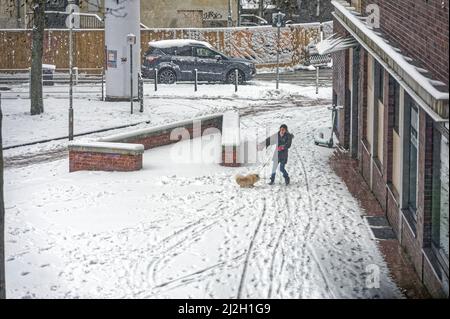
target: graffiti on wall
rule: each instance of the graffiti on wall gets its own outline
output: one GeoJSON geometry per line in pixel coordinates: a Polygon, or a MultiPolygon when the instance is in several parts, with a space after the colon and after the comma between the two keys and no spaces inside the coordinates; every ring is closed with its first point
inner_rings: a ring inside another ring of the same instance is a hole
{"type": "Polygon", "coordinates": [[[223,19],[223,15],[221,13],[212,11],[208,11],[203,13],[203,20],[221,20],[223,19]]]}

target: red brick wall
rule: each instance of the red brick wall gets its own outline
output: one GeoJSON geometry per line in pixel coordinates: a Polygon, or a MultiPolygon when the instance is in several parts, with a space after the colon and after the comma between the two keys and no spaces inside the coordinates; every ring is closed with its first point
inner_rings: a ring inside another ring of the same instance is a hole
{"type": "Polygon", "coordinates": [[[131,171],[136,171],[142,169],[142,154],[136,155],[110,154],[102,153],[86,152],[70,151],[69,154],[70,172],[83,171],[122,171],[126,172],[131,171]]]}
{"type": "Polygon", "coordinates": [[[431,243],[431,238],[432,198],[433,184],[432,186],[433,164],[433,124],[432,120],[423,110],[419,110],[419,154],[418,161],[419,165],[418,182],[417,214],[418,216],[418,239],[421,243],[423,247],[430,247],[431,243]]]}
{"type": "MultiPolygon", "coordinates": [[[[83,170],[94,171],[131,171],[140,170],[142,167],[143,155],[127,155],[89,152],[85,152],[70,150],[69,160],[70,172],[83,170]]],[[[114,141],[119,143],[142,144],[146,150],[161,146],[177,143],[180,140],[170,140],[172,129],[183,127],[174,126],[173,128],[165,129],[146,135],[131,137],[125,139],[114,141]]],[[[214,118],[201,121],[201,135],[209,128],[215,128],[221,131],[223,118],[220,115],[214,118]]],[[[190,133],[190,137],[193,138],[193,124],[187,124],[184,127],[190,133]]]]}
{"type": "Polygon", "coordinates": [[[360,161],[361,173],[364,179],[369,186],[370,184],[370,172],[371,158],[370,153],[366,150],[364,146],[362,148],[361,158],[360,161]]]}
{"type": "Polygon", "coordinates": [[[222,164],[220,165],[227,167],[240,167],[241,163],[239,161],[238,151],[238,147],[229,147],[223,146],[222,149],[222,164]]]}
{"type": "Polygon", "coordinates": [[[361,48],[360,53],[360,65],[359,69],[360,71],[359,80],[358,95],[359,93],[358,102],[358,127],[360,140],[358,141],[359,165],[360,172],[365,172],[364,164],[364,160],[362,155],[365,151],[364,143],[369,147],[370,147],[366,141],[367,137],[367,83],[368,61],[367,51],[361,48]]]}
{"type": "MultiPolygon", "coordinates": [[[[145,136],[138,136],[125,139],[117,142],[123,143],[140,144],[144,145],[145,150],[151,149],[157,147],[173,144],[178,142],[180,140],[170,140],[172,129],[162,130],[162,131],[149,134],[145,136]]],[[[204,131],[210,128],[215,128],[222,132],[222,118],[218,118],[202,121],[201,136],[204,132],[204,131]]],[[[192,139],[193,137],[193,125],[189,124],[184,127],[189,133],[192,139]]]]}
{"type": "Polygon", "coordinates": [[[401,244],[405,249],[408,254],[411,258],[411,260],[416,270],[420,277],[422,277],[422,258],[421,247],[418,242],[416,234],[412,231],[408,225],[408,220],[407,222],[403,216],[401,236],[401,244]]]}
{"type": "Polygon", "coordinates": [[[437,277],[434,270],[433,270],[432,266],[427,259],[427,258],[424,257],[423,272],[423,281],[425,285],[430,293],[430,294],[436,298],[448,298],[445,294],[442,288],[442,284],[438,278],[437,277]]]}
{"type": "Polygon", "coordinates": [[[399,236],[400,230],[399,207],[398,203],[392,193],[392,192],[388,191],[387,194],[387,217],[390,224],[395,232],[397,236],[399,236]]]}
{"type": "Polygon", "coordinates": [[[431,72],[432,78],[439,80],[449,85],[449,0],[362,0],[363,8],[370,4],[377,4],[380,8],[380,17],[381,29],[391,43],[394,44],[410,57],[420,62],[422,67],[426,68],[431,72]]]}
{"type": "Polygon", "coordinates": [[[377,200],[384,211],[386,210],[386,198],[387,194],[386,191],[386,184],[384,180],[384,178],[380,170],[380,169],[374,161],[372,161],[373,169],[373,179],[372,190],[377,200]]]}
{"type": "Polygon", "coordinates": [[[393,135],[395,116],[395,80],[389,76],[389,72],[385,72],[385,76],[384,81],[385,85],[384,94],[384,107],[385,105],[384,114],[384,124],[383,129],[384,135],[383,147],[384,151],[383,154],[383,170],[384,180],[386,184],[392,183],[393,161],[393,135]]]}

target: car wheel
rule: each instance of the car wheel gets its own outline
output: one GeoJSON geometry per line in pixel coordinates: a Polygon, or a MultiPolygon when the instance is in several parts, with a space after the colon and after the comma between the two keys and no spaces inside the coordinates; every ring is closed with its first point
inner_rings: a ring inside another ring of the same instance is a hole
{"type": "MultiPolygon", "coordinates": [[[[225,81],[229,84],[235,84],[236,77],[235,73],[237,69],[232,69],[227,75],[227,81],[225,81]]],[[[245,81],[245,76],[243,72],[239,70],[238,71],[238,84],[242,85],[245,81]]]]}
{"type": "Polygon", "coordinates": [[[158,72],[158,82],[164,84],[172,84],[176,83],[176,75],[174,71],[170,69],[164,69],[158,72]]]}

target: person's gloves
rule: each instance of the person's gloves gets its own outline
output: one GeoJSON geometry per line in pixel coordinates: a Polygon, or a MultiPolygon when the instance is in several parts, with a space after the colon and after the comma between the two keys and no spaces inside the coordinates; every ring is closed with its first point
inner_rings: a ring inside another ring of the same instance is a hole
{"type": "Polygon", "coordinates": [[[278,149],[279,153],[280,152],[285,150],[285,147],[283,146],[279,146],[278,149]]]}

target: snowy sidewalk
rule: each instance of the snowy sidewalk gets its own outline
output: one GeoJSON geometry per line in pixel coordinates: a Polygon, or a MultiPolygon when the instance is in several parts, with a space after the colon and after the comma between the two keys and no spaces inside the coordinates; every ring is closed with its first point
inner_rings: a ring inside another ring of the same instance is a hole
{"type": "Polygon", "coordinates": [[[7,169],[5,173],[7,279],[9,297],[78,298],[380,298],[399,298],[401,294],[388,275],[388,270],[370,230],[362,215],[361,208],[329,166],[330,150],[316,147],[313,142],[314,131],[329,124],[330,113],[325,107],[289,107],[243,118],[242,128],[255,131],[260,125],[277,126],[283,122],[289,125],[295,137],[288,167],[293,183],[289,188],[279,184],[271,188],[261,181],[255,189],[240,190],[233,180],[234,174],[258,171],[256,166],[233,169],[221,167],[215,164],[194,164],[176,165],[168,160],[171,146],[145,152],[144,171],[132,173],[67,173],[68,163],[66,159],[17,169],[7,169]],[[371,288],[367,283],[372,269],[380,270],[380,288],[371,288]]]}

